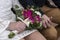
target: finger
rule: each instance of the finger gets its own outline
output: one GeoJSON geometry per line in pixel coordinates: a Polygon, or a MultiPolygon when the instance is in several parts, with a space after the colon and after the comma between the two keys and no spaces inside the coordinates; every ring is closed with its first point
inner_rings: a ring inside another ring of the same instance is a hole
{"type": "Polygon", "coordinates": [[[52,22],[53,27],[54,26],[57,26],[58,24],[52,22]]]}
{"type": "Polygon", "coordinates": [[[48,19],[48,23],[50,23],[52,25],[53,24],[50,19],[49,21],[48,19]]]}
{"type": "Polygon", "coordinates": [[[46,24],[49,28],[50,27],[53,25],[49,25],[51,24],[47,21],[46,20],[46,24]]]}
{"type": "Polygon", "coordinates": [[[25,28],[25,24],[21,22],[22,23],[17,23],[16,27],[16,31],[17,30],[21,32],[24,31],[26,27],[25,28]]]}
{"type": "Polygon", "coordinates": [[[51,15],[50,19],[54,18],[52,17],[51,15]]]}
{"type": "Polygon", "coordinates": [[[19,25],[19,27],[21,30],[25,30],[26,26],[25,28],[25,25],[19,25]]]}
{"type": "Polygon", "coordinates": [[[51,22],[53,21],[48,20],[49,23],[53,26],[57,26],[58,24],[51,22]]]}
{"type": "Polygon", "coordinates": [[[17,31],[22,32],[24,31],[24,28],[20,28],[23,26],[19,27],[15,30],[19,30],[17,31]]]}
{"type": "Polygon", "coordinates": [[[44,28],[48,28],[47,27],[45,23],[45,21],[42,21],[43,24],[42,24],[44,28]]]}

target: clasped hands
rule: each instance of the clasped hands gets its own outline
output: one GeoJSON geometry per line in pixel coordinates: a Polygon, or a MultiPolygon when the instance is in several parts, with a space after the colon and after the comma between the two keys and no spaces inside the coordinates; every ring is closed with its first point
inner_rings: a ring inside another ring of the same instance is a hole
{"type": "MultiPolygon", "coordinates": [[[[10,30],[16,30],[20,32],[23,32],[26,28],[26,24],[20,21],[16,22],[11,22],[8,28],[10,30]]],[[[43,18],[42,23],[44,27],[44,28],[48,28],[49,27],[59,25],[57,24],[52,22],[49,17],[44,14],[42,17],[43,18]]]]}

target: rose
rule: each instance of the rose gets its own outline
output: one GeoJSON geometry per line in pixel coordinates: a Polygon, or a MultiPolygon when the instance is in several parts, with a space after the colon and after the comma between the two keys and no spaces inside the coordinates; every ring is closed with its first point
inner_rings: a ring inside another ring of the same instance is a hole
{"type": "Polygon", "coordinates": [[[28,18],[32,17],[32,11],[30,10],[24,10],[23,13],[23,15],[25,19],[28,18]]]}
{"type": "Polygon", "coordinates": [[[36,21],[39,22],[41,21],[41,19],[39,15],[36,15],[35,18],[36,21]]]}

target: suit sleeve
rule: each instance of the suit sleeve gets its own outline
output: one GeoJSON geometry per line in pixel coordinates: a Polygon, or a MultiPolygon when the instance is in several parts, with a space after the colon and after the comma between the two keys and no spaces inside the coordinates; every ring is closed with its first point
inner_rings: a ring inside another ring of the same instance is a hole
{"type": "Polygon", "coordinates": [[[34,2],[32,1],[34,0],[19,0],[20,4],[21,3],[24,8],[26,8],[28,5],[31,6],[33,5],[36,6],[34,2]]]}

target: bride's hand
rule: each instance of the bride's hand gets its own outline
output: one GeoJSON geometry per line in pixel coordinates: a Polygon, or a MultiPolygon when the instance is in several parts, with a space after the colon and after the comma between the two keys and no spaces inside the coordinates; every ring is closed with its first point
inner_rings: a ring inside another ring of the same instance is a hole
{"type": "Polygon", "coordinates": [[[53,26],[56,26],[57,24],[52,22],[48,16],[44,14],[42,17],[42,21],[43,25],[45,28],[53,26]]]}
{"type": "Polygon", "coordinates": [[[19,21],[18,22],[14,22],[10,23],[9,27],[7,28],[10,30],[16,30],[20,32],[24,31],[26,27],[27,26],[23,23],[19,21]]]}

